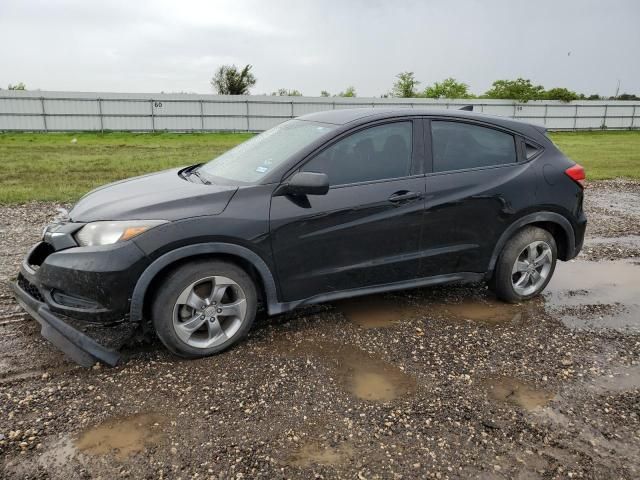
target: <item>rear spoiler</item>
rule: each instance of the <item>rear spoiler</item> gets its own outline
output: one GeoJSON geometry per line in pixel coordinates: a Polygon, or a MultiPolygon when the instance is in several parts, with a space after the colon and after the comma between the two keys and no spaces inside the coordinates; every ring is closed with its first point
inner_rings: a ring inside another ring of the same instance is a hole
{"type": "Polygon", "coordinates": [[[465,105],[467,106],[460,107],[459,110],[466,111],[473,111],[474,107],[473,105],[465,105]]]}

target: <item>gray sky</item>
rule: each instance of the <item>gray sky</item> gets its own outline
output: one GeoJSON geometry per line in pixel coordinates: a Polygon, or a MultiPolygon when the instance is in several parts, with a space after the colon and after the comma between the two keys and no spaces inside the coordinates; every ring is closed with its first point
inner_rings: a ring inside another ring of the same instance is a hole
{"type": "Polygon", "coordinates": [[[29,89],[132,92],[211,92],[209,80],[219,64],[252,64],[258,81],[251,93],[269,93],[279,88],[295,88],[307,95],[318,95],[322,89],[335,93],[353,84],[359,96],[378,96],[389,91],[398,72],[414,71],[422,87],[450,76],[469,84],[474,93],[483,93],[495,79],[525,77],[548,88],[561,85],[580,92],[613,95],[619,78],[622,91],[640,93],[640,0],[461,0],[457,1],[377,0],[267,1],[165,0],[0,0],[0,87],[23,81],[29,89]]]}

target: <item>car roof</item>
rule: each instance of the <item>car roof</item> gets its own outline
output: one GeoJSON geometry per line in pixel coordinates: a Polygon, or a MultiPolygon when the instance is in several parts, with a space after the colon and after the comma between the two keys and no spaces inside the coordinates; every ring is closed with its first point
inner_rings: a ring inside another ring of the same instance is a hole
{"type": "Polygon", "coordinates": [[[390,118],[417,116],[432,116],[474,120],[492,124],[530,136],[538,138],[545,133],[545,128],[509,118],[464,110],[417,108],[383,108],[375,107],[369,108],[338,109],[313,113],[297,117],[300,120],[321,122],[338,125],[359,124],[390,118]]]}

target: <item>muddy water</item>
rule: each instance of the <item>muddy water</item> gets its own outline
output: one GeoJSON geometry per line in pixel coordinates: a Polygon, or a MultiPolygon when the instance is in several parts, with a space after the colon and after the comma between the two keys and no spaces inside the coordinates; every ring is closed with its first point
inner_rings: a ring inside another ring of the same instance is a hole
{"type": "Polygon", "coordinates": [[[362,328],[366,329],[391,327],[404,320],[406,320],[416,315],[416,308],[409,305],[403,305],[401,300],[397,299],[392,299],[379,295],[371,295],[373,296],[359,297],[334,303],[334,305],[348,320],[362,328]]]}
{"type": "Polygon", "coordinates": [[[352,345],[329,342],[304,342],[296,346],[288,348],[290,354],[307,356],[319,360],[329,366],[333,372],[330,376],[338,381],[339,385],[354,396],[363,400],[378,402],[389,402],[412,392],[415,388],[416,383],[414,379],[399,368],[372,355],[352,345]]]}
{"type": "Polygon", "coordinates": [[[78,450],[91,455],[104,455],[113,452],[117,458],[123,459],[135,453],[142,451],[145,447],[157,444],[163,438],[163,426],[167,420],[161,414],[139,414],[132,416],[111,420],[85,431],[76,441],[75,445],[78,450]]]}
{"type": "Polygon", "coordinates": [[[575,261],[558,263],[554,274],[544,294],[546,310],[551,314],[560,319],[570,328],[609,328],[624,331],[640,331],[640,266],[631,261],[616,261],[600,262],[575,261]]]}
{"type": "Polygon", "coordinates": [[[308,467],[314,464],[333,466],[343,464],[347,462],[353,457],[354,451],[352,447],[346,444],[335,447],[327,447],[317,444],[306,444],[296,451],[287,462],[290,465],[302,467],[308,467]]]}
{"type": "Polygon", "coordinates": [[[533,411],[546,405],[555,396],[551,392],[544,390],[538,389],[531,385],[518,379],[511,377],[497,377],[485,381],[484,385],[490,398],[497,401],[509,403],[520,407],[528,411],[533,411]]]}
{"type": "Polygon", "coordinates": [[[466,299],[459,303],[454,303],[448,304],[444,303],[434,304],[426,307],[427,311],[436,315],[455,320],[462,321],[468,321],[493,326],[504,323],[513,322],[518,322],[529,318],[534,315],[539,308],[539,304],[534,301],[516,305],[508,304],[492,299],[488,298],[486,299],[466,299]]]}

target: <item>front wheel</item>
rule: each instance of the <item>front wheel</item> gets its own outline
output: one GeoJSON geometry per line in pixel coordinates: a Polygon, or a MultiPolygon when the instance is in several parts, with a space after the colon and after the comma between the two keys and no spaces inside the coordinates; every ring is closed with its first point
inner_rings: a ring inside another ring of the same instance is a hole
{"type": "Polygon", "coordinates": [[[159,288],[152,307],[152,319],[157,335],[166,347],[174,354],[188,358],[204,357],[227,349],[246,335],[254,321],[257,305],[256,289],[252,280],[245,271],[233,264],[219,261],[200,261],[186,264],[170,273],[159,288]]]}
{"type": "Polygon", "coordinates": [[[527,300],[537,295],[547,286],[554,272],[557,259],[557,247],[554,237],[546,230],[536,227],[525,227],[508,240],[496,264],[493,280],[490,284],[497,297],[506,302],[513,303],[527,300]]]}

